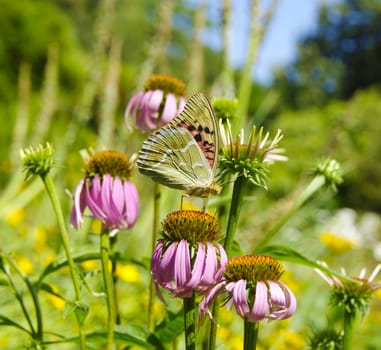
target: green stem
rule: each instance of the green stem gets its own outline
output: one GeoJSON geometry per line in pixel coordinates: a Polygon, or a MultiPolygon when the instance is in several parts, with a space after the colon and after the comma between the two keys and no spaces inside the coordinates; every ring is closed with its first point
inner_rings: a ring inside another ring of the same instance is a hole
{"type": "Polygon", "coordinates": [[[224,245],[225,250],[228,256],[230,255],[232,247],[234,240],[235,233],[238,223],[241,207],[246,192],[248,181],[246,177],[242,176],[238,176],[234,184],[232,196],[232,200],[229,214],[226,235],[224,245]]]}
{"type": "Polygon", "coordinates": [[[250,322],[246,320],[244,322],[244,345],[243,349],[246,350],[255,350],[256,348],[258,334],[259,324],[258,322],[250,322]]]}
{"type": "MultiPolygon", "coordinates": [[[[218,209],[218,217],[221,227],[224,227],[226,223],[228,211],[228,204],[230,204],[230,200],[226,200],[219,204],[218,209]]],[[[230,198],[231,186],[227,185],[225,187],[224,185],[220,193],[220,198],[230,198]]],[[[230,182],[230,176],[225,176],[225,177],[221,179],[221,183],[224,183],[229,184],[230,182]]]]}
{"type": "MultiPolygon", "coordinates": [[[[43,182],[51,201],[54,210],[57,218],[61,240],[67,259],[70,273],[75,294],[76,300],[79,304],[81,300],[81,296],[79,284],[75,270],[75,266],[70,250],[69,246],[68,233],[66,227],[64,218],[60,204],[54,188],[53,182],[50,176],[46,175],[47,176],[40,176],[43,182]]],[[[81,349],[84,350],[86,349],[86,343],[85,334],[83,330],[82,323],[83,321],[77,317],[78,326],[80,342],[81,349]]]]}
{"type": "Polygon", "coordinates": [[[269,230],[263,237],[257,246],[257,250],[265,246],[280,230],[290,218],[309,198],[325,184],[325,178],[322,174],[314,177],[307,187],[305,189],[299,196],[294,203],[287,213],[278,221],[276,225],[269,230]]]}
{"type": "Polygon", "coordinates": [[[35,307],[37,322],[37,339],[41,341],[42,344],[43,338],[43,322],[41,309],[37,292],[33,285],[30,281],[28,277],[25,277],[25,283],[27,284],[28,288],[33,300],[33,303],[35,307]]]}
{"type": "Polygon", "coordinates": [[[108,314],[107,325],[107,345],[106,350],[113,350],[114,330],[116,315],[114,296],[113,280],[110,271],[109,267],[110,255],[110,239],[108,230],[102,229],[100,240],[100,249],[102,270],[105,290],[106,294],[108,314]]]}
{"type": "Polygon", "coordinates": [[[121,324],[121,318],[119,305],[118,300],[119,300],[118,293],[118,287],[117,264],[117,260],[114,248],[116,244],[118,235],[116,235],[110,238],[110,251],[112,252],[113,258],[111,261],[112,265],[112,269],[113,291],[113,296],[115,303],[115,311],[116,315],[115,317],[116,323],[117,325],[121,324]]]}
{"type": "Polygon", "coordinates": [[[343,339],[342,350],[348,350],[352,349],[351,344],[352,344],[353,332],[354,328],[353,325],[355,321],[355,317],[351,314],[344,312],[344,330],[343,339]]]}
{"type": "Polygon", "coordinates": [[[21,270],[14,260],[7,254],[1,253],[8,261],[12,267],[24,282],[27,286],[32,298],[35,307],[37,322],[37,333],[35,330],[27,309],[26,307],[21,293],[19,293],[7,269],[2,269],[8,278],[10,286],[13,290],[18,301],[29,326],[32,334],[34,338],[42,342],[43,338],[43,326],[41,310],[39,302],[38,297],[33,286],[30,281],[27,277],[25,273],[21,270]]]}
{"type": "Polygon", "coordinates": [[[194,292],[191,297],[183,299],[184,315],[184,319],[185,341],[185,350],[195,350],[196,346],[195,319],[196,321],[195,301],[194,292]]]}
{"type": "MultiPolygon", "coordinates": [[[[241,208],[246,191],[248,182],[247,178],[243,176],[238,176],[234,184],[232,196],[232,200],[230,209],[229,214],[226,233],[224,245],[224,248],[229,258],[230,255],[239,218],[241,208]]],[[[216,301],[213,306],[213,310],[212,313],[214,321],[211,322],[210,329],[209,350],[216,350],[216,344],[217,323],[218,316],[217,314],[218,306],[216,301]]]]}
{"type": "Polygon", "coordinates": [[[217,300],[215,300],[213,304],[212,309],[213,320],[210,321],[209,342],[208,350],[212,350],[216,349],[217,328],[217,323],[219,306],[217,300]]]}
{"type": "MultiPolygon", "coordinates": [[[[161,188],[159,184],[155,183],[154,192],[154,211],[152,227],[152,234],[151,253],[153,253],[156,243],[157,237],[157,233],[159,229],[160,215],[161,193],[161,188]]],[[[149,329],[153,329],[153,315],[154,293],[154,285],[153,280],[154,279],[150,278],[149,292],[148,309],[148,317],[147,324],[149,329]]]]}

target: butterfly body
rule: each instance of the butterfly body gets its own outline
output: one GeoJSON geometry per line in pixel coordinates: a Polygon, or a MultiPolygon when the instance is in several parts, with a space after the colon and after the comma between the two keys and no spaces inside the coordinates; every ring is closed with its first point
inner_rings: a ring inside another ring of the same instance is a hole
{"type": "Polygon", "coordinates": [[[187,195],[202,197],[209,197],[218,193],[221,188],[215,181],[219,143],[216,123],[213,111],[207,98],[201,94],[196,94],[189,100],[182,113],[167,124],[155,132],[144,142],[140,151],[137,163],[140,172],[150,177],[155,181],[169,187],[186,191],[187,195]]]}

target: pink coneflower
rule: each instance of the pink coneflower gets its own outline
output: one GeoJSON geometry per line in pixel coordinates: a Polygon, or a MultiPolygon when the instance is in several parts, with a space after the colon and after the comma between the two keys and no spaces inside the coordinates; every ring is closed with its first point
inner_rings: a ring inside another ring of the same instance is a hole
{"type": "Polygon", "coordinates": [[[158,241],[152,257],[151,268],[151,272],[159,297],[163,300],[159,287],[168,290],[173,297],[188,298],[192,296],[193,290],[203,294],[208,290],[210,286],[218,281],[222,277],[227,260],[226,254],[222,246],[216,241],[220,232],[220,227],[215,217],[205,213],[196,211],[186,211],[182,210],[169,214],[162,224],[164,238],[158,241]]]}
{"type": "Polygon", "coordinates": [[[140,131],[144,132],[148,130],[154,130],[166,124],[182,111],[186,103],[186,100],[184,96],[185,85],[176,78],[164,75],[154,75],[145,83],[145,92],[139,92],[130,99],[125,112],[126,125],[129,126],[128,118],[131,117],[140,131]]]}
{"type": "Polygon", "coordinates": [[[74,204],[71,215],[71,224],[76,228],[80,227],[82,223],[85,209],[88,208],[93,216],[103,222],[104,227],[111,230],[111,234],[115,234],[120,229],[128,229],[135,223],[138,213],[138,195],[137,190],[134,184],[127,180],[130,176],[132,165],[127,156],[119,152],[113,151],[101,151],[93,154],[85,165],[86,175],[80,182],[77,187],[73,198],[74,204]]]}
{"type": "Polygon", "coordinates": [[[232,258],[228,260],[223,278],[212,288],[208,292],[200,303],[199,308],[200,315],[207,314],[212,317],[209,308],[218,295],[222,294],[225,298],[228,309],[234,307],[237,313],[244,319],[250,322],[259,322],[265,319],[272,320],[280,320],[288,318],[293,315],[296,309],[296,300],[294,295],[286,285],[278,280],[283,272],[283,268],[278,261],[268,256],[256,255],[246,255],[232,258]]]}

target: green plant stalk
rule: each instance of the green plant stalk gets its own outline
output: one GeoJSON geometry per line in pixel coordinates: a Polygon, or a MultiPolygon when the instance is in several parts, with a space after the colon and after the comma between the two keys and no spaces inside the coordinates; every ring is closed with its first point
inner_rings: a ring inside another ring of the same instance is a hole
{"type": "Polygon", "coordinates": [[[244,344],[243,349],[246,350],[255,350],[256,348],[257,340],[258,336],[259,324],[258,322],[249,322],[248,320],[244,320],[244,344]]]}
{"type": "Polygon", "coordinates": [[[213,319],[210,323],[209,339],[208,344],[208,350],[212,350],[216,349],[217,328],[218,325],[217,325],[219,306],[217,300],[215,300],[212,307],[212,311],[213,319]]]}
{"type": "Polygon", "coordinates": [[[242,175],[237,177],[236,181],[234,183],[232,196],[232,200],[229,214],[227,227],[224,245],[224,248],[229,258],[234,240],[235,234],[244,197],[246,193],[247,186],[249,179],[242,175]]]}
{"type": "MultiPolygon", "coordinates": [[[[47,265],[40,275],[39,279],[38,280],[38,284],[41,284],[46,277],[52,273],[68,265],[67,258],[63,258],[61,259],[53,262],[47,265]]],[[[73,261],[77,263],[86,262],[84,261],[93,260],[100,260],[100,257],[99,250],[95,251],[97,252],[93,252],[81,253],[77,255],[73,256],[73,261]]]]}
{"type": "Polygon", "coordinates": [[[41,310],[39,302],[38,297],[33,286],[30,281],[22,270],[18,266],[16,263],[8,254],[2,253],[3,256],[7,259],[10,264],[20,277],[25,283],[30,293],[35,307],[37,322],[37,333],[35,330],[33,324],[29,315],[21,294],[17,290],[15,285],[10,275],[5,269],[4,272],[8,278],[10,285],[14,291],[16,298],[19,302],[32,334],[36,339],[42,342],[43,338],[43,324],[41,310]]]}
{"type": "Polygon", "coordinates": [[[195,350],[196,346],[196,338],[195,323],[196,319],[195,302],[195,297],[193,292],[190,298],[183,298],[184,319],[185,341],[185,350],[195,350]]]}
{"type": "MultiPolygon", "coordinates": [[[[61,240],[67,259],[72,282],[74,289],[75,295],[77,302],[81,302],[81,296],[79,284],[78,280],[76,275],[74,262],[71,254],[69,246],[68,233],[66,227],[64,218],[60,204],[57,196],[55,190],[52,179],[48,174],[44,176],[40,176],[43,182],[51,201],[54,210],[57,218],[61,240]]],[[[82,322],[77,318],[81,350],[86,350],[86,343],[85,334],[83,330],[82,322]]]]}
{"type": "Polygon", "coordinates": [[[112,260],[111,261],[112,265],[111,266],[113,286],[113,296],[115,303],[115,321],[117,325],[121,324],[121,318],[119,304],[118,299],[119,301],[118,294],[118,279],[119,281],[117,274],[117,261],[115,252],[114,248],[116,244],[118,235],[116,235],[110,238],[110,251],[113,256],[112,260]]]}
{"type": "Polygon", "coordinates": [[[353,332],[354,328],[353,325],[355,321],[356,317],[352,314],[344,311],[344,326],[343,339],[342,350],[350,350],[353,348],[351,347],[353,336],[353,332]]]}
{"type": "MultiPolygon", "coordinates": [[[[228,256],[229,257],[234,240],[234,238],[239,218],[241,208],[246,191],[248,182],[248,178],[239,175],[234,183],[232,195],[232,200],[228,220],[224,245],[224,248],[228,256]]],[[[217,313],[218,307],[217,303],[214,303],[212,313],[214,321],[215,322],[211,322],[210,331],[209,350],[215,350],[216,346],[217,320],[217,313]]]]}
{"type": "MultiPolygon", "coordinates": [[[[151,252],[153,253],[156,243],[157,237],[157,233],[159,229],[160,208],[161,206],[161,186],[155,182],[154,187],[154,208],[152,228],[152,237],[151,252]]],[[[148,319],[147,321],[148,329],[153,330],[153,315],[154,293],[154,285],[153,280],[154,279],[150,278],[149,292],[148,309],[148,319]]]]}
{"type": "MultiPolygon", "coordinates": [[[[218,217],[221,227],[224,227],[226,223],[228,210],[228,202],[230,205],[230,201],[226,201],[218,205],[218,217]]],[[[221,183],[226,183],[227,185],[223,187],[220,193],[220,197],[223,198],[230,198],[231,187],[228,185],[230,182],[230,177],[226,176],[221,180],[221,183]]]]}
{"type": "Polygon", "coordinates": [[[105,290],[106,294],[108,315],[107,322],[107,343],[106,350],[113,350],[114,333],[114,329],[116,317],[114,294],[113,281],[112,276],[109,269],[110,253],[110,239],[108,230],[102,229],[100,240],[100,250],[102,270],[105,290]]]}
{"type": "Polygon", "coordinates": [[[325,185],[325,177],[322,175],[316,175],[312,180],[302,193],[301,193],[287,213],[278,221],[276,225],[267,232],[257,246],[256,250],[257,249],[263,248],[280,230],[298,209],[316,192],[325,185]]]}

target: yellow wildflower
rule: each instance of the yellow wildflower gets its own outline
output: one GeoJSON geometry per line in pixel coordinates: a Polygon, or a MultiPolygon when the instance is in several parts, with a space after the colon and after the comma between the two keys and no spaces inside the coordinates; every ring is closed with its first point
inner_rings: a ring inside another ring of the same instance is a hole
{"type": "Polygon", "coordinates": [[[141,276],[137,267],[137,266],[130,264],[117,264],[116,273],[117,277],[124,281],[131,283],[136,283],[140,282],[141,278],[141,276]]]}
{"type": "Polygon", "coordinates": [[[23,221],[25,217],[25,211],[23,208],[19,208],[12,211],[6,216],[5,220],[7,224],[13,227],[16,227],[20,225],[23,221]]]}
{"type": "Polygon", "coordinates": [[[330,232],[322,232],[320,235],[320,240],[327,248],[336,253],[343,253],[350,250],[355,246],[355,242],[341,236],[336,235],[330,232]]]}

